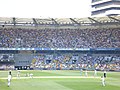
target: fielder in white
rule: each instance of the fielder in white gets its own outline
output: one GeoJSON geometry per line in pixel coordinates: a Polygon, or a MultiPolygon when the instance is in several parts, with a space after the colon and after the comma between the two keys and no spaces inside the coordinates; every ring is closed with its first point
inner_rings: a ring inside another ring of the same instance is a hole
{"type": "Polygon", "coordinates": [[[30,74],[30,78],[33,78],[33,74],[31,72],[30,74]]]}
{"type": "Polygon", "coordinates": [[[20,76],[20,71],[18,71],[17,73],[17,77],[19,80],[20,76]]]}
{"type": "Polygon", "coordinates": [[[85,72],[85,76],[87,77],[88,76],[87,69],[85,72]]]}
{"type": "Polygon", "coordinates": [[[94,77],[98,76],[97,75],[97,70],[94,70],[94,77]]]}
{"type": "Polygon", "coordinates": [[[11,83],[12,76],[11,69],[8,74],[8,87],[9,87],[11,83]]]}
{"type": "Polygon", "coordinates": [[[83,70],[81,68],[80,70],[80,76],[82,76],[82,74],[83,70]]]}
{"type": "Polygon", "coordinates": [[[105,80],[104,76],[101,76],[102,84],[102,86],[105,86],[105,80]]]}

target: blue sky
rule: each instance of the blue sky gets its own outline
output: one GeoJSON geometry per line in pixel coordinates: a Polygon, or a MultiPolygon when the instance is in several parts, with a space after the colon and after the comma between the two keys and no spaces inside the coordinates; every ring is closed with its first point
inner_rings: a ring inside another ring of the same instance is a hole
{"type": "Polygon", "coordinates": [[[0,17],[15,17],[30,18],[34,17],[35,18],[50,18],[48,17],[53,18],[77,18],[86,17],[90,16],[91,12],[90,13],[91,9],[91,0],[1,0],[0,3],[0,17]]]}

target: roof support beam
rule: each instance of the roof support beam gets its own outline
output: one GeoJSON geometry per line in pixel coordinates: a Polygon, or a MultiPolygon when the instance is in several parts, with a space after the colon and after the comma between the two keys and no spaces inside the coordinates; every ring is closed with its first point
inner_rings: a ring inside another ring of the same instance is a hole
{"type": "Polygon", "coordinates": [[[89,17],[87,18],[99,24],[102,24],[96,20],[92,18],[89,17]]]}
{"type": "Polygon", "coordinates": [[[35,18],[33,18],[33,22],[35,25],[36,27],[38,24],[35,18]]]}
{"type": "Polygon", "coordinates": [[[14,16],[13,19],[12,17],[14,26],[16,25],[16,18],[14,16]]]}
{"type": "Polygon", "coordinates": [[[116,17],[107,16],[110,18],[116,21],[120,22],[120,20],[115,18],[116,17]]]}
{"type": "Polygon", "coordinates": [[[70,18],[71,21],[78,25],[80,25],[80,23],[79,23],[72,18],[70,18]]]}
{"type": "Polygon", "coordinates": [[[55,19],[51,18],[52,21],[57,25],[59,25],[57,21],[55,19]]]}

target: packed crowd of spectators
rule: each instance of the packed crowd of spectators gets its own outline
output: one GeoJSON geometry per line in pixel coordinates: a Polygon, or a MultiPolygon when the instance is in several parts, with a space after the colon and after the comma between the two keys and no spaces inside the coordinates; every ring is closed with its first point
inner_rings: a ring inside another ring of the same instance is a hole
{"type": "Polygon", "coordinates": [[[0,47],[3,47],[8,48],[6,47],[13,48],[19,47],[28,48],[39,48],[37,47],[44,48],[109,48],[113,47],[116,48],[120,47],[120,28],[114,28],[105,29],[107,28],[90,29],[91,28],[85,29],[50,29],[32,29],[14,28],[0,28],[0,47]]]}
{"type": "Polygon", "coordinates": [[[70,70],[71,69],[78,70],[82,69],[93,70],[95,69],[100,70],[113,70],[120,71],[120,55],[98,55],[100,54],[96,55],[90,55],[90,56],[86,54],[76,55],[72,54],[74,53],[68,54],[61,54],[63,53],[60,54],[52,55],[52,58],[47,59],[47,55],[46,54],[42,54],[34,57],[33,61],[32,62],[31,67],[35,69],[43,69],[54,70],[58,69],[62,70],[66,69],[70,70]],[[48,64],[47,60],[51,61],[48,64]]]}
{"type": "Polygon", "coordinates": [[[0,70],[14,70],[14,64],[1,64],[0,62],[0,70]]]}
{"type": "MultiPolygon", "coordinates": [[[[120,48],[120,28],[102,28],[94,29],[90,28],[82,29],[69,29],[71,28],[63,29],[47,29],[49,28],[43,29],[27,29],[19,28],[0,28],[0,48],[120,48]]],[[[120,70],[120,56],[115,56],[110,55],[106,60],[106,56],[98,55],[99,56],[82,55],[78,55],[79,58],[75,59],[71,58],[73,57],[73,54],[70,53],[66,55],[62,54],[54,55],[50,58],[48,59],[44,58],[47,57],[44,55],[33,59],[31,67],[45,68],[50,69],[58,69],[56,68],[63,69],[78,69],[82,68],[87,69],[91,68],[98,69],[103,69],[120,70]],[[46,63],[46,60],[48,60],[48,63],[46,63]]]]}

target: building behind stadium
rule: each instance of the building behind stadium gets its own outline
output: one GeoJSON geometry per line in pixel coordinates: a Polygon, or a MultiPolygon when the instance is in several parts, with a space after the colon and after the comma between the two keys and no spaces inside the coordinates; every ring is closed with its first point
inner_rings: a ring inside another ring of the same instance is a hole
{"type": "Polygon", "coordinates": [[[118,15],[120,14],[120,0],[92,0],[92,6],[91,4],[92,10],[91,15],[94,16],[105,16],[118,15]]]}

